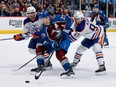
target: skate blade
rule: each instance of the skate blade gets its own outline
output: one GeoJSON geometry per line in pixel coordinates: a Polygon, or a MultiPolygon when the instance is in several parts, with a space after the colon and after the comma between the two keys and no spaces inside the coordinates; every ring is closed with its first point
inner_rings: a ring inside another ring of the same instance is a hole
{"type": "Polygon", "coordinates": [[[30,75],[35,75],[37,73],[35,72],[30,71],[30,75]]]}
{"type": "Polygon", "coordinates": [[[46,67],[45,70],[52,70],[53,69],[52,65],[51,67],[46,67]]]}
{"type": "Polygon", "coordinates": [[[76,79],[76,76],[74,75],[66,76],[68,75],[62,75],[61,78],[64,79],[76,79]]]}
{"type": "Polygon", "coordinates": [[[35,76],[35,80],[39,79],[40,75],[41,77],[42,71],[39,72],[36,72],[35,76]]]}
{"type": "Polygon", "coordinates": [[[106,71],[102,71],[104,72],[98,72],[94,74],[97,76],[107,75],[106,71]]]}
{"type": "Polygon", "coordinates": [[[39,71],[40,72],[31,71],[30,70],[30,75],[35,75],[39,73],[41,72],[39,71]]]}
{"type": "Polygon", "coordinates": [[[105,48],[109,48],[109,44],[108,46],[102,46],[105,48]]]}

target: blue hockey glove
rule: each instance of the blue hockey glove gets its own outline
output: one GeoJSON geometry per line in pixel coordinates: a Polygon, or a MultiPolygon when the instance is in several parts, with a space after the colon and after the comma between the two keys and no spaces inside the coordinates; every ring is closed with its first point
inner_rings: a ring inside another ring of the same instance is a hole
{"type": "Polygon", "coordinates": [[[70,34],[68,35],[72,34],[70,33],[74,31],[72,29],[68,30],[64,29],[62,31],[63,35],[65,33],[66,34],[70,34]]]}
{"type": "Polygon", "coordinates": [[[63,28],[63,33],[66,32],[64,33],[69,34],[70,30],[64,29],[63,28]]]}
{"type": "Polygon", "coordinates": [[[52,45],[52,46],[55,50],[59,50],[60,48],[59,44],[57,42],[53,42],[52,45]]]}
{"type": "Polygon", "coordinates": [[[32,35],[33,33],[33,38],[39,38],[40,34],[41,36],[39,29],[38,31],[38,26],[33,26],[30,28],[32,35]]]}
{"type": "Polygon", "coordinates": [[[30,29],[33,33],[37,31],[38,30],[38,26],[32,26],[30,29]]]}
{"type": "Polygon", "coordinates": [[[39,31],[35,31],[37,32],[34,32],[33,37],[34,38],[39,38],[41,34],[39,31]]]}

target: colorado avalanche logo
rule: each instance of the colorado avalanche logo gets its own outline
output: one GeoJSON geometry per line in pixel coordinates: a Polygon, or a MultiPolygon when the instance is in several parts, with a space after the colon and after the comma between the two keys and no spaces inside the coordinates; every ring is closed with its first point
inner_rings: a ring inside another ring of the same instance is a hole
{"type": "Polygon", "coordinates": [[[74,32],[74,36],[77,37],[80,35],[77,31],[75,34],[74,32]]]}
{"type": "Polygon", "coordinates": [[[41,35],[42,38],[45,38],[46,36],[45,32],[44,34],[43,32],[41,35]]]}

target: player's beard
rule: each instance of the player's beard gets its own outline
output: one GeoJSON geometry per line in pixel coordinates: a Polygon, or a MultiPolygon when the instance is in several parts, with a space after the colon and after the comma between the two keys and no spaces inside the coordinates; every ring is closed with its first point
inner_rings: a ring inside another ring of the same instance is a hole
{"type": "Polygon", "coordinates": [[[36,15],[34,14],[29,16],[28,17],[33,21],[35,19],[36,15]]]}
{"type": "Polygon", "coordinates": [[[82,19],[80,19],[77,21],[76,19],[75,24],[78,25],[82,22],[82,19]]]}
{"type": "Polygon", "coordinates": [[[35,16],[31,16],[30,19],[33,20],[35,19],[35,16]]]}

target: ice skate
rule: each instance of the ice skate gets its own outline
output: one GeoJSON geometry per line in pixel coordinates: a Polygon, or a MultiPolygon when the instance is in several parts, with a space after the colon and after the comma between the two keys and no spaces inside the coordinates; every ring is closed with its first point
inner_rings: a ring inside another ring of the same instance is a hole
{"type": "Polygon", "coordinates": [[[109,48],[109,43],[107,42],[105,42],[103,46],[105,48],[109,48]]]}
{"type": "Polygon", "coordinates": [[[75,75],[75,74],[72,69],[71,67],[70,69],[65,72],[60,74],[61,78],[63,79],[67,79],[76,78],[75,75]]]}
{"type": "Polygon", "coordinates": [[[49,60],[48,64],[47,64],[45,69],[50,70],[53,68],[52,65],[52,64],[49,60]]]}
{"type": "Polygon", "coordinates": [[[95,71],[95,74],[98,75],[106,75],[106,69],[104,64],[102,65],[100,65],[98,70],[95,71]]]}
{"type": "Polygon", "coordinates": [[[39,66],[30,70],[32,75],[37,73],[37,72],[41,71],[44,66],[45,65],[37,65],[39,66]]]}

